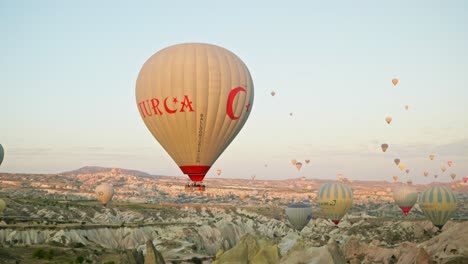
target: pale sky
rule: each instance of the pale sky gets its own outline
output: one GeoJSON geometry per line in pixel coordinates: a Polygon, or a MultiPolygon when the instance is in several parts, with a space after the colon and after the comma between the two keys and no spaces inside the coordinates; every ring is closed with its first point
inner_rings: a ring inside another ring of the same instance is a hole
{"type": "Polygon", "coordinates": [[[135,82],[142,64],[155,52],[170,45],[186,42],[201,42],[219,45],[233,52],[243,60],[251,72],[255,87],[254,105],[249,119],[240,133],[214,165],[208,176],[212,178],[217,167],[223,169],[223,177],[247,178],[255,174],[258,179],[282,179],[304,177],[335,179],[338,172],[351,179],[368,180],[390,180],[394,174],[420,183],[433,181],[432,174],[439,174],[438,180],[448,182],[450,173],[456,173],[458,179],[468,175],[468,57],[468,1],[370,1],[230,1],[0,1],[0,141],[6,153],[0,172],[56,173],[89,165],[108,166],[140,170],[159,175],[182,175],[178,167],[150,134],[140,117],[135,101],[135,82]],[[406,178],[392,162],[398,156],[411,171],[406,178]],[[294,158],[298,160],[311,159],[311,163],[298,172],[289,162],[294,158]],[[444,173],[440,172],[440,165],[451,159],[455,165],[444,173]],[[381,153],[380,146],[384,142],[391,146],[386,153],[381,153]],[[383,119],[390,114],[394,119],[390,127],[383,119]],[[401,81],[395,88],[390,81],[396,77],[401,81]],[[434,162],[427,159],[430,153],[437,154],[434,162]],[[427,179],[422,176],[424,169],[432,173],[427,179]],[[272,89],[278,92],[274,98],[269,95],[272,89]],[[406,104],[410,105],[410,111],[403,109],[406,104]]]}

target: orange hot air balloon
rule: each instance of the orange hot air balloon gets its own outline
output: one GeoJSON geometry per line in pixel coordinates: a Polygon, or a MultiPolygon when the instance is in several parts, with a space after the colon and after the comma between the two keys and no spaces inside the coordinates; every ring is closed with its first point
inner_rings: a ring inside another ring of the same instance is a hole
{"type": "Polygon", "coordinates": [[[219,177],[221,175],[222,171],[223,170],[219,169],[217,171],[216,169],[216,173],[219,177]]]}
{"type": "Polygon", "coordinates": [[[295,164],[297,169],[298,169],[299,172],[302,166],[302,163],[300,162],[298,162],[295,164]]]}
{"type": "Polygon", "coordinates": [[[136,84],[136,101],[141,117],[152,134],[178,165],[184,174],[187,174],[192,181],[197,182],[203,181],[206,174],[212,165],[228,146],[240,131],[247,120],[252,108],[254,96],[254,88],[252,79],[246,65],[233,53],[221,47],[213,45],[200,43],[186,43],[168,47],[159,51],[148,59],[141,69],[136,84]]]}
{"type": "Polygon", "coordinates": [[[444,172],[446,171],[446,167],[445,166],[441,166],[441,171],[444,172]]]}
{"type": "Polygon", "coordinates": [[[465,183],[467,183],[468,181],[468,177],[463,177],[464,184],[465,183]]]}
{"type": "Polygon", "coordinates": [[[408,169],[405,170],[406,174],[409,174],[410,170],[408,169]]]}
{"type": "Polygon", "coordinates": [[[435,156],[436,155],[432,154],[430,156],[429,154],[429,159],[432,160],[434,160],[435,156]]]}
{"type": "Polygon", "coordinates": [[[426,178],[429,174],[429,172],[428,171],[424,171],[424,175],[426,178]]]}
{"type": "Polygon", "coordinates": [[[450,168],[453,164],[453,162],[452,161],[448,161],[447,163],[450,168]]]}
{"type": "Polygon", "coordinates": [[[388,148],[388,144],[385,144],[385,143],[381,145],[381,148],[383,152],[387,152],[386,151],[388,148]]]}
{"type": "Polygon", "coordinates": [[[398,83],[399,81],[397,78],[393,78],[395,79],[392,79],[392,82],[395,87],[398,83]]]}
{"type": "Polygon", "coordinates": [[[394,158],[394,163],[398,166],[400,162],[400,159],[396,158],[395,160],[394,158]]]}
{"type": "Polygon", "coordinates": [[[273,96],[275,96],[276,92],[274,91],[272,91],[271,94],[273,96]]]}
{"type": "Polygon", "coordinates": [[[398,176],[394,175],[396,176],[393,176],[393,180],[396,182],[398,180],[398,176]]]}
{"type": "Polygon", "coordinates": [[[385,120],[389,125],[391,123],[392,119],[393,118],[389,116],[385,118],[385,120]]]}

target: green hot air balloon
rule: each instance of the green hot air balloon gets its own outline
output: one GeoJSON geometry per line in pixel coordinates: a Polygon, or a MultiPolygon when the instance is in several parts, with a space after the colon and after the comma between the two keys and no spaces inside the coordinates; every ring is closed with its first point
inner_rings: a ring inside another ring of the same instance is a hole
{"type": "Polygon", "coordinates": [[[415,187],[414,187],[410,185],[403,185],[393,191],[393,197],[395,201],[396,204],[398,205],[405,215],[407,215],[410,211],[417,201],[418,197],[418,193],[415,187]]]}
{"type": "Polygon", "coordinates": [[[457,198],[451,189],[445,186],[432,186],[422,192],[420,197],[419,204],[424,214],[440,231],[444,225],[450,218],[456,210],[457,206],[457,198]]]}
{"type": "Polygon", "coordinates": [[[318,195],[318,203],[322,211],[330,219],[337,225],[341,219],[347,212],[351,208],[353,200],[353,193],[349,185],[337,182],[323,184],[320,189],[318,195]]]}
{"type": "Polygon", "coordinates": [[[288,206],[285,210],[286,215],[289,221],[293,226],[294,228],[300,232],[309,222],[312,216],[312,210],[310,206],[310,205],[300,202],[298,203],[293,203],[288,206]]]}

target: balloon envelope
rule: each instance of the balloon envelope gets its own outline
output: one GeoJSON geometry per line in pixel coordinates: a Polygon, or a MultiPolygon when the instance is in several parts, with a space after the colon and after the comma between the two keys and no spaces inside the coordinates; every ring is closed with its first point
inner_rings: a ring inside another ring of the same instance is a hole
{"type": "Polygon", "coordinates": [[[429,172],[428,171],[424,171],[424,175],[426,178],[429,174],[429,172]]]}
{"type": "Polygon", "coordinates": [[[309,161],[311,160],[307,159],[305,160],[306,164],[309,164],[311,162],[309,161]]]}
{"type": "Polygon", "coordinates": [[[337,225],[341,219],[352,206],[353,198],[353,193],[351,189],[348,185],[338,182],[333,182],[331,183],[327,183],[321,186],[318,195],[318,199],[317,201],[322,212],[337,225]]]}
{"type": "Polygon", "coordinates": [[[449,220],[456,210],[457,206],[457,198],[451,189],[445,186],[432,186],[422,192],[420,197],[419,202],[420,207],[424,214],[434,225],[440,229],[442,229],[443,225],[449,220]]]}
{"type": "Polygon", "coordinates": [[[108,184],[102,184],[98,186],[97,186],[95,190],[96,195],[98,200],[105,206],[107,205],[107,204],[112,198],[114,194],[114,189],[112,185],[108,184]]]}
{"type": "Polygon", "coordinates": [[[400,159],[396,158],[397,159],[394,159],[395,164],[398,166],[400,162],[400,159]]]}
{"type": "Polygon", "coordinates": [[[300,202],[298,203],[294,203],[289,205],[285,210],[286,215],[289,221],[293,226],[296,230],[301,231],[309,222],[312,217],[312,210],[309,204],[308,204],[300,202]]]}
{"type": "Polygon", "coordinates": [[[297,168],[299,172],[302,166],[302,163],[301,162],[297,162],[296,164],[296,168],[297,168]]]}
{"type": "Polygon", "coordinates": [[[271,94],[273,96],[275,96],[276,92],[274,91],[272,91],[271,94]]]}
{"type": "Polygon", "coordinates": [[[432,154],[430,156],[429,154],[429,159],[432,160],[434,160],[435,156],[436,155],[432,154]]]}
{"type": "Polygon", "coordinates": [[[2,145],[0,143],[0,166],[2,164],[4,157],[4,150],[2,145]]]}
{"type": "Polygon", "coordinates": [[[292,159],[291,162],[292,165],[296,165],[296,161],[297,163],[296,159],[292,159]]]}
{"type": "Polygon", "coordinates": [[[216,169],[216,173],[219,177],[221,175],[222,171],[223,170],[219,169],[217,171],[216,169]]]}
{"type": "Polygon", "coordinates": [[[465,183],[467,183],[468,181],[468,177],[463,177],[464,184],[465,183]]]}
{"type": "Polygon", "coordinates": [[[390,124],[392,120],[392,117],[386,117],[385,120],[388,124],[390,124]]]}
{"type": "Polygon", "coordinates": [[[252,78],[245,64],[233,53],[221,47],[213,45],[200,43],[186,43],[171,46],[159,51],[148,59],[141,69],[136,84],[136,101],[141,117],[152,134],[177,164],[184,174],[188,175],[192,181],[202,181],[212,165],[238,134],[247,120],[252,108],[254,96],[254,90],[252,78]]]}
{"type": "Polygon", "coordinates": [[[457,178],[456,177],[456,174],[454,173],[453,173],[449,176],[453,179],[457,178]]]}
{"type": "Polygon", "coordinates": [[[399,170],[403,170],[405,167],[405,165],[401,163],[397,166],[401,169],[399,170]]]}
{"type": "Polygon", "coordinates": [[[396,176],[393,176],[393,180],[396,182],[398,180],[398,176],[394,175],[396,176]]]}
{"type": "Polygon", "coordinates": [[[442,172],[445,172],[446,171],[446,167],[444,166],[442,166],[441,169],[442,172]]]}
{"type": "Polygon", "coordinates": [[[404,185],[395,189],[393,192],[393,197],[395,201],[396,204],[398,205],[405,215],[407,215],[414,205],[416,203],[418,196],[417,190],[413,186],[409,185],[404,185]]]}
{"type": "Polygon", "coordinates": [[[448,161],[447,163],[450,168],[453,164],[453,162],[452,161],[448,161]]]}
{"type": "Polygon", "coordinates": [[[396,78],[393,78],[395,79],[392,79],[392,83],[395,87],[398,83],[400,81],[396,78]]]}
{"type": "Polygon", "coordinates": [[[385,143],[381,145],[381,148],[383,152],[387,152],[386,151],[388,148],[388,144],[385,144],[385,143]]]}

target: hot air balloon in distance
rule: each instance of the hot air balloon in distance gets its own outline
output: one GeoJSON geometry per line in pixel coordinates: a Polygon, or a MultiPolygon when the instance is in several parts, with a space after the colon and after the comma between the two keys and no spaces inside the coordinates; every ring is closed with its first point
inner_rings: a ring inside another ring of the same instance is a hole
{"type": "Polygon", "coordinates": [[[381,144],[381,148],[383,152],[387,152],[386,151],[388,148],[388,144],[384,143],[385,144],[381,144]]]}
{"type": "Polygon", "coordinates": [[[435,156],[436,155],[432,154],[430,156],[429,154],[429,159],[432,160],[434,160],[435,156]]]}
{"type": "Polygon", "coordinates": [[[268,167],[268,164],[264,164],[265,167],[268,167]]]}
{"type": "Polygon", "coordinates": [[[185,175],[198,187],[213,164],[238,134],[247,120],[252,109],[254,96],[254,85],[249,71],[244,63],[233,53],[219,46],[201,43],[185,43],[168,47],[157,52],[146,61],[140,71],[136,84],[136,103],[142,119],[152,134],[173,159],[185,175]]]}
{"type": "Polygon", "coordinates": [[[285,213],[289,221],[296,230],[300,232],[309,222],[312,217],[312,210],[310,206],[310,204],[300,202],[298,203],[293,203],[288,206],[285,210],[285,213]]]}
{"type": "Polygon", "coordinates": [[[447,163],[450,168],[453,164],[453,162],[452,161],[448,161],[447,163]]]}
{"type": "Polygon", "coordinates": [[[386,188],[386,192],[389,193],[393,192],[392,191],[391,188],[386,188]]]}
{"type": "Polygon", "coordinates": [[[340,174],[337,174],[337,177],[340,182],[342,179],[342,173],[338,173],[340,174]]]}
{"type": "Polygon", "coordinates": [[[296,159],[292,159],[291,162],[292,165],[295,166],[297,162],[296,159]]]}
{"type": "Polygon", "coordinates": [[[400,81],[396,78],[393,78],[395,79],[392,79],[392,83],[395,87],[398,83],[400,81]]]}
{"type": "Polygon", "coordinates": [[[97,186],[95,190],[95,195],[96,193],[97,198],[101,204],[103,204],[104,207],[106,207],[108,203],[112,198],[114,194],[114,189],[112,185],[108,184],[102,184],[98,186],[97,186]]]}
{"type": "Polygon", "coordinates": [[[468,177],[463,177],[464,184],[465,183],[467,183],[468,181],[468,177]]]}
{"type": "Polygon", "coordinates": [[[443,186],[433,186],[428,188],[422,192],[420,197],[419,202],[420,207],[424,214],[440,231],[444,225],[451,217],[455,213],[457,206],[457,197],[449,187],[443,186]]]}
{"type": "Polygon", "coordinates": [[[405,110],[409,110],[409,105],[405,105],[405,110]]]}
{"type": "Polygon", "coordinates": [[[291,111],[290,116],[293,116],[293,113],[291,111]]]}
{"type": "Polygon", "coordinates": [[[398,175],[397,177],[396,175],[392,177],[395,182],[398,180],[398,175]]]}
{"type": "Polygon", "coordinates": [[[401,169],[399,170],[403,170],[405,167],[405,165],[401,163],[397,166],[401,169]]]}
{"type": "Polygon", "coordinates": [[[385,118],[385,121],[388,123],[386,124],[390,124],[392,120],[392,117],[389,116],[385,118]]]}
{"type": "Polygon", "coordinates": [[[309,164],[310,162],[309,158],[308,160],[307,158],[305,161],[306,164],[309,164]]]}
{"type": "Polygon", "coordinates": [[[446,167],[445,166],[441,166],[441,171],[444,172],[446,171],[446,167]]]}
{"type": "Polygon", "coordinates": [[[429,174],[429,172],[428,171],[424,171],[424,175],[426,178],[429,174]]]}
{"type": "Polygon", "coordinates": [[[453,181],[456,177],[456,174],[454,173],[453,172],[450,176],[452,179],[453,181]]]}
{"type": "Polygon", "coordinates": [[[309,185],[305,188],[308,190],[312,190],[312,186],[310,185],[309,185]]]}
{"type": "Polygon", "coordinates": [[[300,171],[301,167],[302,167],[302,163],[301,162],[297,162],[296,165],[297,170],[300,171]]]}
{"type": "Polygon", "coordinates": [[[436,174],[435,173],[434,178],[438,178],[438,175],[436,174]]]}
{"type": "Polygon", "coordinates": [[[353,193],[351,189],[348,185],[338,182],[330,182],[332,183],[327,183],[321,186],[318,195],[318,199],[317,201],[321,210],[331,221],[337,225],[341,219],[347,212],[351,208],[353,200],[353,193]]]}
{"type": "Polygon", "coordinates": [[[275,96],[276,94],[276,92],[275,91],[271,91],[271,96],[275,96]]]}
{"type": "Polygon", "coordinates": [[[398,205],[405,215],[407,215],[410,211],[416,202],[418,197],[418,193],[416,189],[411,185],[404,185],[400,187],[393,190],[393,197],[395,201],[396,204],[398,205]]]}
{"type": "Polygon", "coordinates": [[[408,169],[405,170],[406,174],[409,174],[410,170],[408,169]]]}
{"type": "Polygon", "coordinates": [[[463,185],[459,182],[457,184],[456,182],[456,187],[459,188],[463,185]]]}
{"type": "Polygon", "coordinates": [[[4,200],[2,199],[0,199],[0,213],[1,215],[6,208],[6,204],[4,200]]]}
{"type": "Polygon", "coordinates": [[[394,163],[398,166],[400,162],[400,159],[396,158],[395,160],[394,158],[394,163]]]}
{"type": "Polygon", "coordinates": [[[217,169],[216,172],[217,175],[220,176],[222,172],[222,170],[221,169],[217,169]]]}
{"type": "Polygon", "coordinates": [[[0,144],[0,166],[2,164],[4,157],[4,150],[2,144],[0,144]]]}
{"type": "Polygon", "coordinates": [[[254,181],[256,177],[256,175],[252,175],[251,178],[252,181],[254,181]]]}

